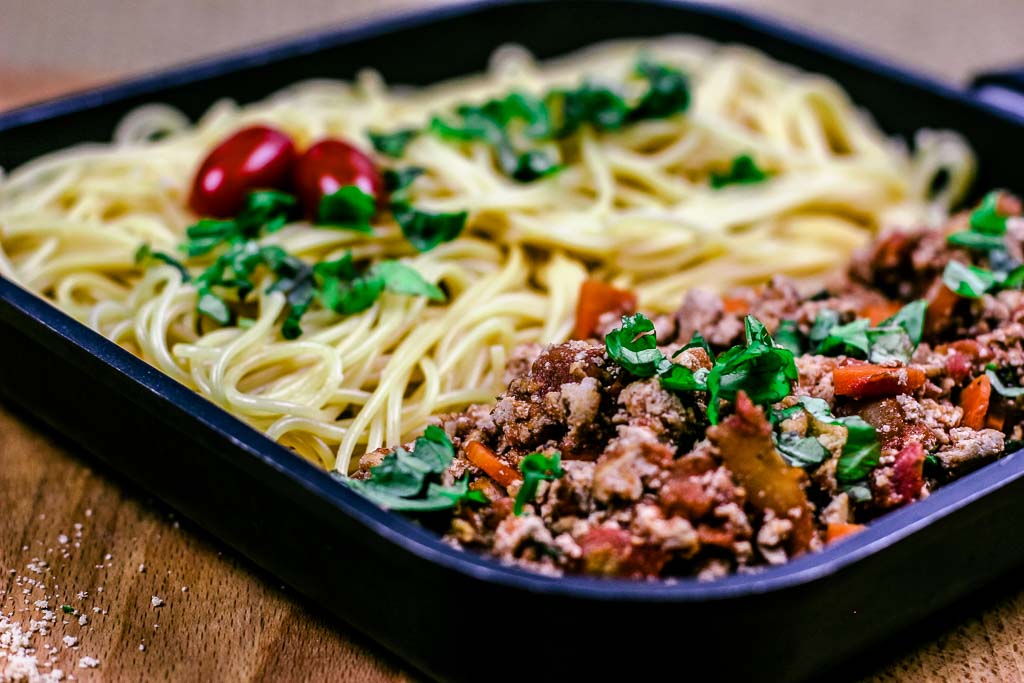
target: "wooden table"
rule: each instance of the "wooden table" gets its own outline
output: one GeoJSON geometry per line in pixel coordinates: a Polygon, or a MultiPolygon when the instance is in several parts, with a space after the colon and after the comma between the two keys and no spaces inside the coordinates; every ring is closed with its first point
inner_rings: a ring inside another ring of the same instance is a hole
{"type": "MultiPolygon", "coordinates": [[[[0,614],[16,613],[23,620],[40,617],[34,601],[46,598],[58,613],[52,633],[35,637],[39,660],[46,660],[43,642],[57,648],[54,664],[82,681],[261,681],[265,680],[394,681],[419,679],[407,666],[342,623],[324,615],[214,539],[98,465],[73,444],[57,439],[28,417],[0,404],[0,587],[0,614]],[[87,617],[87,625],[58,610],[65,603],[87,617]],[[100,660],[97,669],[78,668],[79,660],[86,655],[100,660]],[[78,638],[78,645],[66,648],[61,640],[66,634],[78,638]],[[46,584],[29,586],[28,579],[46,584]],[[155,595],[164,604],[153,606],[155,595]]],[[[868,677],[871,681],[1024,681],[1024,594],[1011,587],[967,610],[960,624],[868,677]]],[[[98,76],[76,72],[0,70],[0,108],[99,80],[98,76]]]]}

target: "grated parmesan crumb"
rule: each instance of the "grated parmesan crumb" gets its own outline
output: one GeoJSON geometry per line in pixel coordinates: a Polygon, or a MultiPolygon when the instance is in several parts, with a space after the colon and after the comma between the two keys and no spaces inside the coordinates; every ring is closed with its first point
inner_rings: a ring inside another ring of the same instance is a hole
{"type": "Polygon", "coordinates": [[[86,615],[82,614],[79,618],[78,622],[80,626],[84,626],[88,624],[88,619],[86,615]]]}
{"type": "Polygon", "coordinates": [[[138,571],[139,573],[143,573],[147,570],[145,564],[140,563],[138,566],[138,571]]]}
{"type": "Polygon", "coordinates": [[[78,638],[74,636],[69,635],[65,635],[62,640],[66,647],[74,647],[78,645],[78,638]]]}
{"type": "Polygon", "coordinates": [[[83,657],[79,660],[79,668],[97,668],[101,662],[96,658],[87,656],[83,657]]]}
{"type": "Polygon", "coordinates": [[[151,603],[152,607],[157,608],[162,606],[165,604],[163,599],[162,599],[157,596],[151,596],[151,603]]]}

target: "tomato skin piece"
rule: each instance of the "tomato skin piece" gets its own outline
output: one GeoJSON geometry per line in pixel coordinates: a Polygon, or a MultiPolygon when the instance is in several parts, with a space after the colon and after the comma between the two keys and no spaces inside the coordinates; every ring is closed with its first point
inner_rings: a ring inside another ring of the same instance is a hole
{"type": "Polygon", "coordinates": [[[597,324],[600,318],[604,313],[613,312],[617,314],[627,315],[635,312],[637,299],[633,292],[626,290],[621,290],[599,280],[590,278],[586,280],[581,284],[576,312],[575,324],[572,339],[588,339],[595,335],[597,324]]]}
{"type": "Polygon", "coordinates": [[[241,129],[224,140],[208,154],[197,170],[188,202],[189,207],[198,215],[222,218],[234,217],[240,211],[248,194],[256,189],[282,189],[286,187],[296,156],[294,144],[288,135],[271,127],[258,125],[241,129]]]}
{"type": "Polygon", "coordinates": [[[383,179],[373,160],[366,154],[351,144],[337,139],[325,139],[314,144],[301,155],[295,165],[293,175],[293,184],[308,217],[315,219],[319,211],[320,200],[344,187],[354,185],[377,200],[378,207],[382,204],[386,193],[383,179]]]}
{"type": "Polygon", "coordinates": [[[835,368],[832,372],[835,396],[847,396],[855,398],[875,398],[891,396],[899,394],[911,394],[924,385],[926,378],[925,373],[919,368],[911,366],[907,367],[885,367],[864,363],[858,363],[835,368]]]}

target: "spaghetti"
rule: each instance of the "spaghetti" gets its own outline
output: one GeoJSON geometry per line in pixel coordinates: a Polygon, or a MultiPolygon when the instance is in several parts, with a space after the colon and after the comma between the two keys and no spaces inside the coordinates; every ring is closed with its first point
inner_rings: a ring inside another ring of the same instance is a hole
{"type": "Polygon", "coordinates": [[[416,90],[388,89],[375,72],[363,72],[354,84],[326,81],[300,83],[251,106],[218,102],[194,127],[176,110],[154,104],[127,115],[109,145],[86,145],[54,153],[16,170],[0,182],[0,274],[42,295],[89,326],[305,457],[345,473],[364,451],[402,443],[421,431],[432,416],[494,399],[512,348],[526,342],[557,343],[570,337],[580,284],[589,276],[636,292],[641,310],[670,313],[692,285],[721,290],[785,273],[812,284],[847,261],[851,252],[887,223],[939,222],[964,192],[974,172],[971,151],[952,133],[921,131],[912,152],[887,137],[830,80],[782,66],[751,50],[677,37],[651,42],[606,44],[541,66],[520,48],[501,48],[486,74],[416,90]],[[683,71],[691,82],[693,102],[685,113],[602,132],[584,127],[561,147],[566,167],[534,182],[520,183],[504,175],[483,143],[454,144],[432,135],[418,135],[404,150],[403,161],[426,170],[414,187],[416,204],[438,211],[469,211],[469,222],[459,238],[419,254],[388,214],[375,218],[372,233],[321,229],[299,220],[259,240],[313,264],[349,252],[361,263],[400,258],[447,292],[446,304],[386,292],[366,311],[346,316],[316,306],[303,318],[304,335],[289,341],[279,332],[286,299],[262,283],[253,292],[248,325],[210,326],[196,311],[197,288],[171,266],[138,267],[133,257],[141,244],[172,253],[195,218],[184,200],[196,167],[218,140],[248,124],[270,124],[288,133],[301,149],[326,136],[345,138],[369,150],[367,131],[425,126],[433,115],[514,91],[539,94],[555,87],[575,87],[586,77],[609,83],[626,82],[639,54],[683,71]],[[711,187],[710,179],[743,155],[755,160],[768,174],[762,182],[711,187]],[[941,174],[946,180],[941,192],[931,192],[941,174]]]}

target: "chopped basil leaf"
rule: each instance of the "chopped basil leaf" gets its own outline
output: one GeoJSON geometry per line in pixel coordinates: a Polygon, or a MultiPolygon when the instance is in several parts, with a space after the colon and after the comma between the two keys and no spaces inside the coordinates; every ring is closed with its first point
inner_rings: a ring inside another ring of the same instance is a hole
{"type": "Polygon", "coordinates": [[[861,503],[870,501],[872,497],[870,488],[865,481],[856,483],[840,485],[841,491],[845,492],[852,501],[861,503]]]}
{"type": "Polygon", "coordinates": [[[632,316],[623,316],[620,327],[610,332],[604,339],[608,356],[626,370],[637,377],[643,378],[652,377],[661,373],[670,371],[673,365],[657,347],[653,323],[640,313],[632,316]]]}
{"type": "Polygon", "coordinates": [[[914,346],[920,343],[923,333],[927,304],[926,300],[916,300],[905,305],[894,315],[878,324],[878,328],[883,328],[891,326],[899,326],[905,330],[914,346]]]}
{"type": "Polygon", "coordinates": [[[647,92],[642,96],[638,104],[630,113],[630,119],[635,121],[649,119],[665,118],[686,110],[689,106],[690,98],[689,81],[683,73],[675,69],[642,58],[636,66],[636,74],[647,80],[649,85],[647,92]]]}
{"type": "Polygon", "coordinates": [[[1006,274],[1005,278],[1001,281],[1001,286],[1006,289],[1020,289],[1024,284],[1024,265],[1021,265],[1014,268],[1006,274]]]}
{"type": "Polygon", "coordinates": [[[616,130],[622,127],[630,114],[630,107],[621,95],[607,88],[587,81],[574,90],[557,90],[549,93],[545,100],[551,113],[552,119],[560,122],[555,128],[557,138],[563,138],[573,134],[583,125],[588,124],[599,130],[616,130]]]}
{"type": "Polygon", "coordinates": [[[425,174],[425,169],[413,166],[399,169],[388,169],[383,172],[383,178],[385,186],[391,196],[392,202],[396,203],[399,199],[398,195],[408,189],[418,176],[425,174]]]}
{"type": "Polygon", "coordinates": [[[1001,396],[1009,398],[1016,398],[1024,395],[1024,387],[1018,386],[1010,386],[1006,385],[995,371],[988,369],[986,373],[994,390],[1001,396]]]}
{"type": "Polygon", "coordinates": [[[1005,241],[1003,236],[986,234],[970,231],[960,231],[947,236],[947,243],[957,246],[983,251],[999,250],[1005,248],[1005,241]]]}
{"type": "Polygon", "coordinates": [[[848,429],[847,439],[837,465],[836,474],[837,480],[842,483],[853,483],[865,478],[879,464],[880,452],[880,446],[875,428],[858,416],[840,418],[840,423],[848,429]]]}
{"type": "Polygon", "coordinates": [[[1007,230],[1007,217],[1002,215],[998,211],[999,191],[987,193],[978,208],[971,213],[969,219],[969,229],[952,234],[947,237],[947,243],[976,250],[999,251],[1005,251],[1004,237],[1007,230]]]}
{"type": "Polygon", "coordinates": [[[866,358],[877,364],[894,360],[904,363],[908,363],[914,350],[921,340],[927,303],[923,300],[917,300],[904,306],[898,312],[875,327],[871,327],[868,319],[860,318],[844,325],[838,325],[839,314],[829,309],[820,310],[810,334],[815,353],[827,355],[844,355],[860,358],[866,358]]]}
{"type": "Polygon", "coordinates": [[[350,185],[341,188],[335,192],[322,197],[319,205],[317,217],[317,224],[323,226],[334,226],[354,230],[365,233],[372,233],[370,221],[376,211],[376,199],[355,185],[350,185]]]}
{"type": "Polygon", "coordinates": [[[148,244],[144,244],[139,247],[134,256],[135,263],[139,265],[145,266],[155,261],[160,261],[175,268],[180,273],[183,284],[189,282],[191,278],[189,271],[182,263],[165,252],[153,251],[148,244]]]}
{"type": "Polygon", "coordinates": [[[776,441],[776,448],[790,466],[806,468],[820,465],[828,456],[828,452],[814,436],[802,437],[793,432],[781,432],[776,441]]]}
{"type": "Polygon", "coordinates": [[[764,405],[774,403],[789,395],[792,385],[799,378],[793,352],[776,345],[761,323],[751,315],[745,317],[746,347],[735,346],[719,356],[707,377],[708,403],[708,419],[713,424],[718,423],[718,401],[722,399],[731,401],[741,389],[754,403],[764,405]]]}
{"type": "Polygon", "coordinates": [[[827,402],[822,399],[803,396],[798,401],[813,418],[821,422],[843,426],[847,429],[847,438],[842,450],[836,470],[836,478],[840,483],[853,484],[863,480],[878,464],[880,456],[880,445],[875,428],[856,415],[838,418],[833,416],[827,402]]]}
{"type": "Polygon", "coordinates": [[[997,281],[995,276],[991,271],[951,260],[946,266],[942,275],[943,283],[951,290],[962,297],[971,298],[979,298],[994,287],[997,281]]]}
{"type": "Polygon", "coordinates": [[[403,203],[391,206],[394,215],[408,241],[420,252],[430,251],[440,244],[457,238],[465,226],[467,216],[467,212],[447,213],[432,213],[418,210],[408,204],[403,203]]]}
{"type": "Polygon", "coordinates": [[[729,171],[725,173],[712,172],[710,179],[711,186],[716,189],[735,184],[752,184],[762,182],[768,178],[768,174],[759,167],[753,157],[747,154],[743,154],[733,159],[729,171]]]}
{"type": "Polygon", "coordinates": [[[797,355],[802,354],[804,349],[803,340],[795,321],[791,320],[782,320],[775,333],[774,338],[776,345],[786,349],[797,355]]]}
{"type": "Polygon", "coordinates": [[[469,491],[466,479],[459,480],[451,487],[442,486],[437,480],[447,469],[454,457],[454,447],[443,430],[435,426],[429,426],[425,431],[424,435],[418,438],[411,453],[400,446],[390,453],[376,466],[371,469],[369,480],[357,480],[342,478],[342,482],[383,507],[401,511],[431,511],[448,509],[465,502],[486,502],[486,498],[478,491],[469,491]]]}
{"type": "Polygon", "coordinates": [[[996,190],[987,194],[978,208],[970,214],[969,222],[971,230],[981,234],[1001,236],[1005,234],[1007,229],[1007,217],[999,213],[998,206],[1000,193],[996,190]]]}
{"type": "Polygon", "coordinates": [[[809,334],[809,339],[813,347],[816,347],[829,336],[830,331],[835,327],[839,325],[840,318],[839,313],[831,309],[823,308],[818,312],[809,334]]]}
{"type": "Polygon", "coordinates": [[[200,295],[198,299],[197,308],[199,312],[212,318],[219,323],[223,325],[229,324],[231,320],[231,313],[225,301],[221,298],[207,289],[208,290],[200,290],[200,295]]]}
{"type": "Polygon", "coordinates": [[[865,319],[858,319],[850,323],[843,325],[838,325],[830,329],[827,336],[821,341],[817,348],[816,353],[827,355],[845,355],[859,357],[867,357],[870,352],[870,342],[868,338],[869,320],[865,319]]]}
{"type": "Polygon", "coordinates": [[[707,371],[700,371],[694,372],[683,366],[677,364],[669,363],[670,367],[665,371],[661,372],[660,377],[661,386],[666,389],[672,391],[702,391],[706,390],[706,385],[707,371]]]}
{"type": "Polygon", "coordinates": [[[414,269],[398,261],[383,261],[372,267],[371,271],[383,278],[385,290],[395,293],[416,296],[423,296],[432,301],[444,302],[445,296],[439,287],[427,281],[414,269]]]}
{"type": "Polygon", "coordinates": [[[870,350],[867,358],[873,363],[884,363],[892,361],[897,361],[903,364],[909,364],[915,346],[906,330],[898,325],[878,328],[868,331],[869,344],[870,350]]]}
{"type": "Polygon", "coordinates": [[[562,477],[565,473],[560,464],[561,454],[556,451],[549,457],[541,453],[531,453],[523,458],[519,466],[523,476],[523,481],[515,500],[514,507],[514,514],[519,515],[523,512],[524,506],[535,498],[540,481],[545,480],[552,481],[562,477]]]}
{"type": "Polygon", "coordinates": [[[379,152],[387,156],[394,158],[400,158],[404,155],[406,147],[419,134],[416,129],[407,128],[389,133],[384,133],[368,132],[368,136],[374,148],[379,152]]]}
{"type": "Polygon", "coordinates": [[[71,614],[75,612],[75,610],[71,605],[67,604],[63,604],[61,607],[62,611],[66,614],[71,614]]]}

